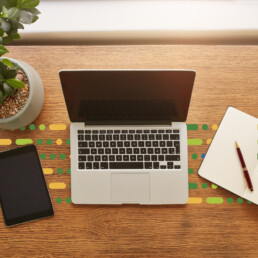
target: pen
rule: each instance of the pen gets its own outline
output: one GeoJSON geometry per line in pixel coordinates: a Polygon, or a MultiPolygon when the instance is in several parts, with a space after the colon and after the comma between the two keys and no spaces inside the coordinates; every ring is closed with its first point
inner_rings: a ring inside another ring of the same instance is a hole
{"type": "Polygon", "coordinates": [[[235,140],[236,149],[238,154],[238,156],[240,160],[241,164],[244,174],[246,180],[248,185],[248,188],[252,191],[253,191],[253,187],[248,171],[246,167],[245,161],[244,160],[240,149],[239,146],[235,140]]]}

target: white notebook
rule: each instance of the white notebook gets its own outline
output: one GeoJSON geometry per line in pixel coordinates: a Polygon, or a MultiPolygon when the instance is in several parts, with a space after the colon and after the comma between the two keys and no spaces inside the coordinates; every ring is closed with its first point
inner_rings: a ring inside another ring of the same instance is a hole
{"type": "Polygon", "coordinates": [[[258,205],[258,119],[247,114],[232,107],[229,107],[226,112],[219,127],[204,159],[199,170],[198,174],[208,180],[258,205]],[[254,190],[253,192],[250,191],[247,185],[241,165],[235,146],[235,140],[238,143],[244,158],[253,186],[254,190]]]}

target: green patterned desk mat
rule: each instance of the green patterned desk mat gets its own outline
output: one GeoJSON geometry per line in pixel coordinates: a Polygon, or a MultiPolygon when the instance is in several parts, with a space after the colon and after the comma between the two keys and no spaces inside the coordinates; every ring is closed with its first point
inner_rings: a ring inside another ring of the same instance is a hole
{"type": "MultiPolygon", "coordinates": [[[[28,127],[13,131],[16,138],[12,139],[8,138],[0,138],[0,146],[17,145],[35,144],[38,148],[39,155],[42,163],[44,174],[48,177],[55,174],[54,181],[48,184],[48,188],[55,191],[55,202],[59,204],[71,204],[70,189],[70,152],[69,125],[63,124],[38,124],[40,125],[30,124],[28,127]],[[43,149],[47,149],[52,154],[46,154],[43,149]],[[63,191],[69,189],[69,191],[64,192],[68,195],[64,197],[63,191]],[[59,148],[58,153],[54,153],[57,149],[57,145],[59,148]],[[69,176],[68,180],[63,177],[65,175],[69,176]],[[34,136],[31,138],[27,138],[29,134],[34,136]],[[63,164],[56,167],[56,163],[63,164]],[[52,161],[56,161],[54,166],[52,161]],[[69,181],[68,183],[64,181],[69,181]]],[[[209,204],[207,205],[230,204],[234,203],[239,204],[245,203],[250,204],[252,203],[242,199],[233,194],[227,197],[217,195],[216,191],[219,187],[198,176],[197,173],[202,160],[205,156],[207,150],[218,127],[217,123],[209,125],[207,124],[187,124],[188,136],[189,170],[188,168],[189,178],[189,197],[188,204],[209,204]],[[203,192],[207,189],[212,189],[212,195],[203,198],[203,192]],[[201,180],[201,183],[194,182],[201,180]],[[194,164],[198,160],[198,165],[194,164]],[[198,193],[194,191],[198,189],[198,193]]],[[[10,133],[4,133],[10,137],[10,133]]],[[[47,177],[47,181],[51,181],[47,177]]]]}

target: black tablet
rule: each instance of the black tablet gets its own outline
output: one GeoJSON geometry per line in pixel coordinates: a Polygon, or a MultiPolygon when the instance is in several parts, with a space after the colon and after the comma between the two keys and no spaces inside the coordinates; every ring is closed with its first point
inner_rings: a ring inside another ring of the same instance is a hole
{"type": "Polygon", "coordinates": [[[17,224],[49,216],[54,214],[53,208],[44,176],[36,148],[33,144],[27,146],[7,151],[0,153],[0,198],[4,219],[7,226],[11,226],[17,224]]]}

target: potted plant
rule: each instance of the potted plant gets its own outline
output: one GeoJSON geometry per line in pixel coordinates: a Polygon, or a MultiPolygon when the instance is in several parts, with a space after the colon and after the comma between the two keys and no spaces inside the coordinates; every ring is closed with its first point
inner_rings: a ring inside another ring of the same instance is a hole
{"type": "Polygon", "coordinates": [[[4,45],[9,44],[14,40],[20,38],[18,31],[20,29],[24,29],[23,24],[31,24],[37,20],[40,13],[35,7],[39,4],[39,0],[0,0],[0,129],[15,129],[23,127],[34,121],[42,109],[44,98],[44,91],[42,82],[37,72],[28,64],[24,62],[10,58],[2,58],[3,55],[9,52],[4,45]]]}

